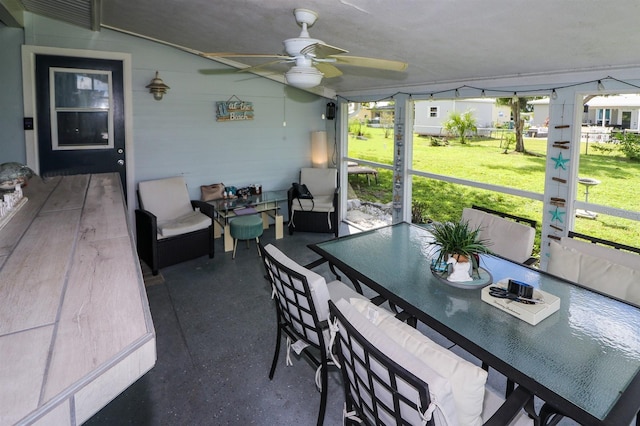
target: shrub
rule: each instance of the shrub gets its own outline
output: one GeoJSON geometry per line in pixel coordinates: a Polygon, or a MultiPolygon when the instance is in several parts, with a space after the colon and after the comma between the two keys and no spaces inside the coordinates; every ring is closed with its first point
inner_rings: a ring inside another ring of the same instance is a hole
{"type": "Polygon", "coordinates": [[[640,135],[633,133],[623,133],[618,133],[611,136],[618,142],[618,149],[629,159],[633,161],[640,161],[640,135]]]}
{"type": "Polygon", "coordinates": [[[432,137],[434,136],[430,137],[430,145],[433,146],[446,146],[449,144],[447,139],[443,137],[432,137]]]}
{"type": "Polygon", "coordinates": [[[610,143],[606,143],[594,142],[596,143],[591,143],[590,147],[595,150],[602,153],[611,153],[616,150],[617,146],[616,144],[610,143]]]}
{"type": "Polygon", "coordinates": [[[427,203],[423,201],[419,201],[414,199],[412,201],[412,218],[410,222],[420,224],[427,223],[431,222],[427,215],[428,207],[427,203]]]}
{"type": "Polygon", "coordinates": [[[507,133],[505,136],[504,143],[503,141],[504,152],[502,153],[506,154],[513,144],[515,144],[516,140],[516,135],[513,133],[507,133]]]}

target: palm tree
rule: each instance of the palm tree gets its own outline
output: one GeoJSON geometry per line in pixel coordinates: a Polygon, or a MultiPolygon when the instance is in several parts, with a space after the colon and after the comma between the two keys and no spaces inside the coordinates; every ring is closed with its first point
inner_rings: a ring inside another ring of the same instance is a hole
{"type": "Polygon", "coordinates": [[[443,126],[446,131],[456,134],[460,139],[461,144],[466,144],[466,136],[468,132],[477,132],[476,118],[473,116],[472,111],[469,110],[463,113],[460,113],[456,111],[451,112],[448,119],[443,126]]]}

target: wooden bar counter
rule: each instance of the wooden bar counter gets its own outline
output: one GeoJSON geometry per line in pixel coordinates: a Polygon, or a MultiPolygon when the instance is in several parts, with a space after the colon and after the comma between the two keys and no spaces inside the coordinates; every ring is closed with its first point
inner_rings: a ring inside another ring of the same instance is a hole
{"type": "Polygon", "coordinates": [[[33,177],[23,191],[28,201],[0,231],[0,424],[41,424],[74,425],[83,423],[152,367],[156,360],[155,334],[118,174],[62,176],[43,181],[38,177],[33,177]]]}

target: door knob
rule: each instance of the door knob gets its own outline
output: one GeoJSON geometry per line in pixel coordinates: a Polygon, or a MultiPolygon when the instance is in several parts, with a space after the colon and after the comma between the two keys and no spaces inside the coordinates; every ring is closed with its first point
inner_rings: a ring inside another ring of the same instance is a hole
{"type": "Polygon", "coordinates": [[[123,159],[119,159],[118,161],[117,159],[117,164],[121,166],[122,166],[126,163],[125,162],[123,159]]]}

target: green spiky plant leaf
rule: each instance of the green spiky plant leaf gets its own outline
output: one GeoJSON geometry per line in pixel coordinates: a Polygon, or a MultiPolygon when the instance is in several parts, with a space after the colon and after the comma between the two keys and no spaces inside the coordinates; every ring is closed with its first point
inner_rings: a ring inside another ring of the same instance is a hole
{"type": "Polygon", "coordinates": [[[480,228],[472,229],[467,221],[456,222],[433,223],[430,231],[434,238],[434,244],[440,247],[440,251],[437,259],[437,263],[446,261],[448,255],[454,255],[458,261],[458,257],[464,257],[471,261],[474,271],[479,266],[475,255],[484,254],[492,254],[491,250],[486,246],[490,244],[487,240],[480,238],[480,228]]]}

